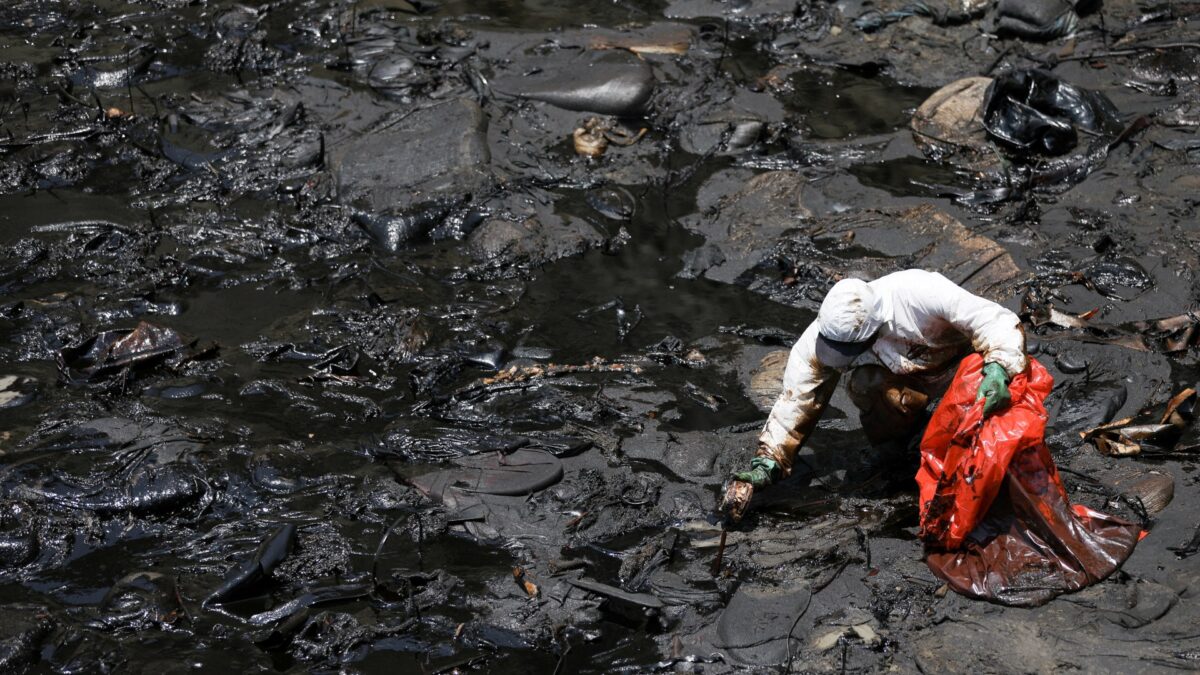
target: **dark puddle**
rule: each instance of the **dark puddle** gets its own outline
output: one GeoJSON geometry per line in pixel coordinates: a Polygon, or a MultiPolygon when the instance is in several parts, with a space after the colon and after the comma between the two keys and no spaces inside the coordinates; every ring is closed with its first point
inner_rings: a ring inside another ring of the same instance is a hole
{"type": "Polygon", "coordinates": [[[888,133],[907,125],[913,110],[933,91],[919,87],[900,86],[885,76],[869,77],[838,68],[823,69],[807,68],[794,73],[779,85],[783,93],[780,97],[788,108],[799,113],[803,124],[815,139],[839,139],[888,133]]]}

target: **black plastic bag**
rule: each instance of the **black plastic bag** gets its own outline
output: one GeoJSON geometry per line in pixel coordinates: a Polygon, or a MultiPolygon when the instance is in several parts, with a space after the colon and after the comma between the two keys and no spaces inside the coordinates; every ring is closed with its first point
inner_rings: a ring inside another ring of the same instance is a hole
{"type": "Polygon", "coordinates": [[[995,79],[986,92],[983,104],[983,123],[989,135],[1004,145],[1025,154],[1061,155],[1074,148],[1078,141],[1077,127],[1102,137],[1115,135],[1122,131],[1116,108],[1103,94],[1075,87],[1042,70],[1023,70],[1001,75],[995,79]]]}

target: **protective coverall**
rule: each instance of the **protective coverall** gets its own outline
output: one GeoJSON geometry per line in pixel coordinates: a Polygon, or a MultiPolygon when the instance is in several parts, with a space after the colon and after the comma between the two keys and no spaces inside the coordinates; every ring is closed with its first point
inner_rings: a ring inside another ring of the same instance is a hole
{"type": "MultiPolygon", "coordinates": [[[[1003,368],[1003,394],[1007,395],[1007,381],[1026,369],[1025,341],[1019,318],[1013,312],[989,300],[973,295],[939,274],[916,269],[897,272],[866,283],[857,280],[839,281],[823,303],[819,315],[792,347],[784,373],[781,392],[758,439],[756,458],[757,465],[771,467],[768,483],[790,474],[796,455],[814,429],[842,373],[849,371],[847,386],[850,399],[859,410],[864,432],[874,445],[912,436],[929,401],[944,392],[960,359],[974,350],[998,371],[1003,368]]],[[[753,489],[736,479],[727,490],[724,508],[735,519],[740,517],[753,489]]]]}

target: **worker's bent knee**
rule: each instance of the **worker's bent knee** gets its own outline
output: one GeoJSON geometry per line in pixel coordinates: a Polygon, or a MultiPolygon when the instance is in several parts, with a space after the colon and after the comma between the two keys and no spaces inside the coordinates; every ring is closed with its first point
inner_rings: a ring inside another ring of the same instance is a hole
{"type": "Polygon", "coordinates": [[[929,397],[926,393],[915,387],[911,378],[892,373],[884,367],[872,364],[858,367],[851,371],[847,383],[847,390],[850,399],[859,410],[865,412],[881,412],[884,408],[903,417],[915,416],[928,405],[929,397]]]}
{"type": "Polygon", "coordinates": [[[872,364],[857,367],[850,371],[846,385],[848,395],[854,405],[861,410],[867,411],[874,407],[886,385],[888,377],[891,373],[884,367],[872,364]]]}

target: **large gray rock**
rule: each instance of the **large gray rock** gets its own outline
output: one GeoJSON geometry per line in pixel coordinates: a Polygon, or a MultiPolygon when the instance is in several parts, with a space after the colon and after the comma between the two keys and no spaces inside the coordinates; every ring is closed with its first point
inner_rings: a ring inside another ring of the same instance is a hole
{"type": "Polygon", "coordinates": [[[911,123],[915,141],[925,154],[938,157],[964,152],[982,155],[988,151],[989,146],[986,132],[982,122],[982,105],[985,93],[993,80],[985,77],[969,77],[950,83],[938,90],[919,106],[913,116],[911,123]]]}
{"type": "Polygon", "coordinates": [[[325,126],[325,142],[327,147],[334,151],[343,143],[352,142],[375,126],[390,113],[395,112],[396,106],[361,88],[353,88],[322,78],[309,76],[301,78],[277,94],[301,104],[306,115],[312,115],[325,126]]]}
{"type": "Polygon", "coordinates": [[[331,162],[341,201],[372,216],[363,223],[390,250],[435,226],[448,206],[459,204],[492,188],[496,179],[489,166],[490,155],[486,140],[487,118],[477,104],[465,99],[454,99],[405,113],[389,115],[354,139],[333,150],[331,162]]]}
{"type": "Polygon", "coordinates": [[[750,179],[740,191],[722,200],[711,217],[688,223],[689,228],[705,237],[708,244],[689,258],[685,276],[701,275],[717,281],[732,282],[741,274],[761,261],[765,249],[786,232],[803,225],[803,221],[813,216],[811,210],[803,203],[808,181],[804,176],[792,171],[775,171],[758,175],[750,179]]]}
{"type": "Polygon", "coordinates": [[[724,466],[730,457],[741,457],[753,443],[751,434],[743,433],[736,434],[716,433],[709,431],[685,431],[670,430],[656,420],[647,420],[641,433],[623,440],[621,448],[623,454],[629,458],[657,464],[686,482],[704,485],[713,485],[724,479],[724,466]]]}
{"type": "MultiPolygon", "coordinates": [[[[717,624],[718,647],[725,649],[739,663],[763,666],[770,665],[777,666],[788,660],[789,649],[790,631],[798,616],[806,610],[811,600],[811,593],[807,586],[801,585],[793,588],[751,587],[747,585],[738,589],[723,612],[717,624]]],[[[791,649],[799,649],[804,645],[802,636],[791,649]]]]}
{"type": "Polygon", "coordinates": [[[783,377],[790,354],[790,350],[783,349],[768,352],[761,360],[756,368],[752,371],[747,388],[747,393],[758,408],[764,412],[769,412],[782,391],[782,385],[783,377]]]}
{"type": "Polygon", "coordinates": [[[545,72],[529,76],[514,76],[500,79],[493,85],[496,91],[520,98],[545,102],[567,110],[584,111],[617,116],[637,116],[645,112],[655,87],[655,78],[648,64],[633,55],[617,51],[587,51],[575,58],[564,58],[560,55],[552,62],[547,62],[545,72]]]}
{"type": "Polygon", "coordinates": [[[515,221],[498,218],[489,219],[472,232],[468,239],[468,249],[473,257],[480,262],[495,263],[524,263],[541,264],[585,252],[602,244],[606,238],[590,224],[579,219],[565,219],[560,222],[545,222],[535,216],[521,221],[515,221]]]}
{"type": "Polygon", "coordinates": [[[949,215],[928,204],[906,209],[877,209],[857,211],[816,219],[806,205],[809,187],[805,178],[795,172],[775,171],[752,177],[740,191],[720,199],[707,214],[683,221],[688,228],[705,237],[707,244],[685,256],[682,276],[701,276],[717,281],[740,284],[781,301],[806,304],[822,298],[827,285],[844,276],[877,277],[912,266],[939,272],[975,293],[995,300],[1008,300],[1023,274],[1010,254],[994,240],[970,230],[949,215]]]}

